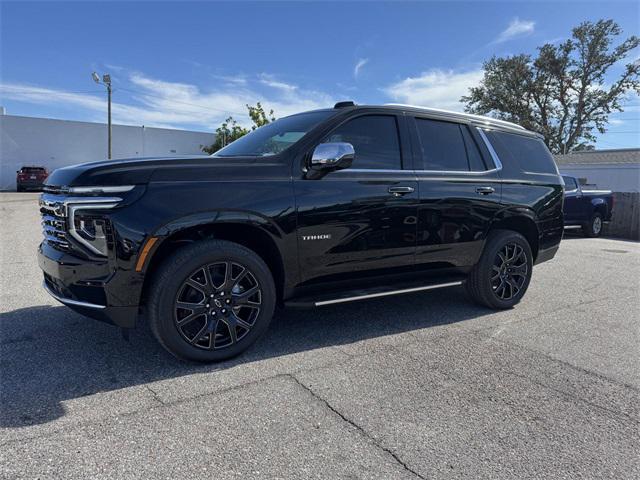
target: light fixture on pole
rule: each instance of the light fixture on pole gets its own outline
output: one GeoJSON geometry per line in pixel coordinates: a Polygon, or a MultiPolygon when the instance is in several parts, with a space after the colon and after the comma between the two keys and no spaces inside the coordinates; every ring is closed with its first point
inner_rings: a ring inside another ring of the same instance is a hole
{"type": "Polygon", "coordinates": [[[111,78],[109,74],[104,74],[101,80],[99,75],[95,72],[92,72],[92,78],[96,83],[105,85],[107,89],[108,97],[108,159],[111,159],[112,155],[112,133],[111,110],[111,97],[112,95],[111,78]]]}

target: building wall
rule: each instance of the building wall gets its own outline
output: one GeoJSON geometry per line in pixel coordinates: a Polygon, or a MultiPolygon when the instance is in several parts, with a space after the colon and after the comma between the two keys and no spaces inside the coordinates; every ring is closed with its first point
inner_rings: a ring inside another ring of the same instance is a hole
{"type": "MultiPolygon", "coordinates": [[[[57,168],[83,162],[106,159],[107,155],[107,128],[105,124],[48,119],[7,115],[0,115],[0,190],[15,190],[16,171],[24,165],[32,165],[45,166],[51,171],[57,168]]],[[[213,144],[215,136],[211,133],[117,125],[112,126],[112,136],[113,158],[183,155],[202,155],[201,145],[213,144]]]]}
{"type": "Polygon", "coordinates": [[[599,188],[611,190],[614,192],[640,192],[640,163],[630,163],[626,164],[578,165],[559,165],[558,167],[561,173],[579,178],[586,178],[588,184],[595,184],[599,188]]]}

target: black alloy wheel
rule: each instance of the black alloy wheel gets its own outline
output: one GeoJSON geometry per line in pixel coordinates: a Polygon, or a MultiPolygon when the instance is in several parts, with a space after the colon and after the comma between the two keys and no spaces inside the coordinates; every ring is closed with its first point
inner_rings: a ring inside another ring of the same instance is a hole
{"type": "Polygon", "coordinates": [[[501,299],[507,301],[515,297],[521,291],[527,280],[529,271],[528,264],[528,260],[523,247],[514,241],[505,245],[496,253],[492,270],[491,284],[495,295],[501,299]]]}
{"type": "Polygon", "coordinates": [[[259,315],[262,303],[262,291],[255,277],[247,267],[238,263],[228,261],[205,265],[191,273],[179,289],[174,303],[175,325],[182,336],[190,345],[209,350],[225,348],[237,343],[249,333],[259,315]]]}
{"type": "Polygon", "coordinates": [[[480,259],[469,274],[465,286],[470,296],[475,302],[493,309],[508,309],[517,304],[523,297],[530,283],[533,265],[533,258],[531,248],[527,240],[518,232],[507,230],[494,230],[489,233],[480,259]]]}
{"type": "Polygon", "coordinates": [[[271,272],[261,257],[248,248],[232,242],[220,240],[201,240],[180,248],[168,257],[154,274],[147,301],[150,328],[161,345],[178,358],[206,362],[225,360],[243,352],[266,331],[273,315],[276,303],[276,290],[271,272]]]}

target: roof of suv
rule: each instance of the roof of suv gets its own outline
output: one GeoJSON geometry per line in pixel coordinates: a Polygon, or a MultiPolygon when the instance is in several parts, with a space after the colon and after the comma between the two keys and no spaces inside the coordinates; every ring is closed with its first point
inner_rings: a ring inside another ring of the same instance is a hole
{"type": "Polygon", "coordinates": [[[518,133],[539,136],[537,133],[527,130],[523,127],[514,123],[485,116],[458,112],[446,110],[412,105],[391,103],[380,105],[357,105],[351,102],[341,102],[333,108],[381,108],[393,110],[412,111],[423,113],[451,120],[470,122],[476,125],[503,129],[518,133]]]}

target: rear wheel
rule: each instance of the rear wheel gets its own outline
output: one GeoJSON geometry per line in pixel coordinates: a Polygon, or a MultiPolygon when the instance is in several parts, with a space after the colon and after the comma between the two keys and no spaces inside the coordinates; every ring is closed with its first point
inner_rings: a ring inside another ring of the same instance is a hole
{"type": "Polygon", "coordinates": [[[273,315],[276,299],[275,287],[270,271],[262,259],[254,252],[240,245],[228,241],[210,240],[195,243],[180,250],[166,260],[158,272],[149,297],[149,318],[151,329],[158,340],[169,352],[180,358],[205,362],[220,361],[237,355],[245,350],[265,332],[273,315]]]}
{"type": "Polygon", "coordinates": [[[522,299],[529,285],[532,273],[533,260],[530,245],[522,235],[514,231],[502,230],[495,230],[489,234],[480,260],[470,273],[466,283],[467,290],[473,300],[487,307],[497,309],[505,309],[513,307],[522,299]]]}
{"type": "Polygon", "coordinates": [[[600,236],[602,232],[603,222],[602,216],[599,212],[595,212],[588,223],[584,224],[582,229],[585,236],[594,238],[600,236]]]}

